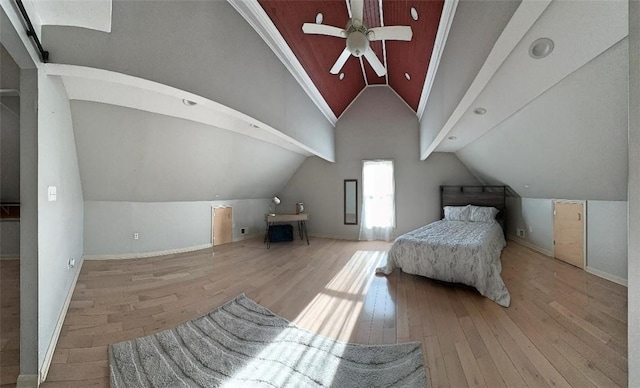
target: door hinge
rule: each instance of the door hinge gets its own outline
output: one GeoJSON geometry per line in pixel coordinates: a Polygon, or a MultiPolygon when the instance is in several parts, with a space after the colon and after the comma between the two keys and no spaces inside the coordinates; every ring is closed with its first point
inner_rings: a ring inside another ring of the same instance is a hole
{"type": "Polygon", "coordinates": [[[553,245],[556,245],[556,241],[554,239],[553,241],[553,245]]]}
{"type": "Polygon", "coordinates": [[[580,222],[581,218],[581,213],[578,213],[578,219],[580,222]]]}

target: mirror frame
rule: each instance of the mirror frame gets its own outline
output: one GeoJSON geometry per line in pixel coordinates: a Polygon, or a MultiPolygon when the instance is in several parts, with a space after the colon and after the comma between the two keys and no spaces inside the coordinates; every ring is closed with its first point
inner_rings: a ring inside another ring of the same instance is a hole
{"type": "Polygon", "coordinates": [[[343,191],[344,191],[343,207],[344,225],[358,225],[358,179],[344,179],[344,187],[343,191]],[[351,182],[355,184],[355,222],[348,222],[347,219],[347,184],[351,182]]]}

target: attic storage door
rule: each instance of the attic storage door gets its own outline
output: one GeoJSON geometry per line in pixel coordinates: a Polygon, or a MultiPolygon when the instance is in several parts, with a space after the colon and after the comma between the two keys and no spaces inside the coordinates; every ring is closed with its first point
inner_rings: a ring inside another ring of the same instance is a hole
{"type": "Polygon", "coordinates": [[[212,240],[214,246],[230,243],[232,242],[232,207],[214,207],[212,210],[212,240]]]}
{"type": "Polygon", "coordinates": [[[580,202],[554,201],[553,205],[554,215],[553,219],[554,231],[554,257],[580,268],[584,268],[585,225],[584,214],[584,203],[580,202]]]}

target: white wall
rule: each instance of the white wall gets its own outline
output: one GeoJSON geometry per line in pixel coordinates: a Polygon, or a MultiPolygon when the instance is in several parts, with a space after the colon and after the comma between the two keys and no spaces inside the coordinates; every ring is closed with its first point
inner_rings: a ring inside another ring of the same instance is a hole
{"type": "Polygon", "coordinates": [[[522,1],[490,1],[460,1],[455,11],[455,15],[431,92],[422,118],[420,122],[420,154],[422,155],[431,144],[475,78],[495,43],[521,2],[522,1]]]}
{"type": "MultiPolygon", "coordinates": [[[[606,201],[588,200],[586,214],[587,269],[599,275],[624,284],[627,280],[627,222],[626,217],[627,201],[606,201]]],[[[553,199],[530,198],[508,197],[507,222],[507,235],[516,240],[530,244],[549,255],[553,255],[553,199]],[[516,228],[525,229],[525,239],[517,238],[516,228]]]]}
{"type": "MultiPolygon", "coordinates": [[[[640,164],[640,109],[637,109],[640,105],[640,3],[636,0],[631,0],[629,4],[629,66],[630,72],[629,95],[629,166],[628,187],[629,191],[628,224],[628,235],[629,239],[628,250],[628,301],[640,301],[640,164]]],[[[629,371],[629,387],[640,386],[640,368],[634,367],[640,364],[640,303],[628,303],[628,347],[629,371]]]]}
{"type": "Polygon", "coordinates": [[[54,338],[54,332],[59,319],[65,315],[64,305],[69,293],[73,292],[72,287],[74,278],[81,262],[83,250],[83,200],[70,107],[63,84],[59,78],[49,76],[42,70],[38,70],[38,183],[37,187],[38,199],[38,276],[39,280],[38,299],[38,319],[39,367],[43,365],[45,355],[54,338]],[[47,196],[48,186],[57,186],[57,201],[49,201],[47,196]],[[67,269],[67,263],[70,258],[75,259],[77,266],[72,269],[67,269]]]}
{"type": "Polygon", "coordinates": [[[628,40],[625,38],[539,96],[519,111],[498,125],[486,134],[456,153],[460,159],[482,182],[506,184],[520,196],[526,198],[556,198],[619,201],[627,200],[628,69],[628,40]]]}
{"type": "Polygon", "coordinates": [[[237,110],[265,123],[290,136],[331,159],[334,155],[334,128],[254,29],[225,1],[114,1],[112,12],[112,32],[108,34],[76,27],[56,26],[43,26],[43,44],[51,53],[51,61],[107,69],[155,81],[197,94],[237,110]]]}
{"type": "Polygon", "coordinates": [[[387,87],[368,87],[342,116],[336,126],[336,163],[329,163],[316,157],[309,157],[298,170],[284,189],[278,192],[283,204],[278,206],[278,212],[294,212],[296,202],[304,202],[306,211],[310,214],[308,227],[310,234],[350,239],[358,239],[359,225],[344,225],[343,208],[344,204],[343,179],[358,179],[358,205],[360,214],[362,190],[362,159],[393,159],[395,168],[397,236],[440,218],[439,199],[439,184],[477,184],[478,182],[453,154],[434,154],[425,161],[419,161],[418,121],[414,113],[387,87]]]}
{"type": "Polygon", "coordinates": [[[211,207],[227,205],[233,207],[233,237],[234,241],[257,234],[262,235],[265,227],[264,218],[270,203],[268,199],[250,200],[171,202],[89,201],[85,201],[85,227],[84,238],[85,256],[92,258],[102,258],[113,256],[166,251],[204,246],[212,243],[211,207]],[[138,233],[139,240],[133,240],[133,233],[138,233]],[[245,234],[241,234],[241,228],[245,228],[245,234]]]}
{"type": "Polygon", "coordinates": [[[304,156],[269,143],[229,131],[182,119],[104,104],[81,101],[71,101],[71,108],[83,191],[85,200],[103,201],[162,202],[269,198],[286,183],[303,161],[304,156]]]}

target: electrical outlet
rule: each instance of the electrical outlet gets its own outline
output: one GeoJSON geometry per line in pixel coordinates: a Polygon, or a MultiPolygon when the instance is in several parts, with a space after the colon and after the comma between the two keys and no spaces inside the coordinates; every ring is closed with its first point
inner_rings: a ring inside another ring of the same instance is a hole
{"type": "Polygon", "coordinates": [[[68,258],[68,262],[67,265],[68,269],[71,269],[75,267],[75,260],[74,258],[70,258],[69,260],[68,258]]]}
{"type": "Polygon", "coordinates": [[[138,240],[139,238],[139,233],[135,232],[134,234],[133,232],[133,238],[134,240],[138,240]]]}
{"type": "Polygon", "coordinates": [[[246,228],[241,228],[240,231],[241,234],[245,234],[246,232],[246,228]]]}
{"type": "Polygon", "coordinates": [[[525,230],[521,228],[518,228],[516,229],[517,233],[517,237],[524,238],[525,238],[525,230]]]}

